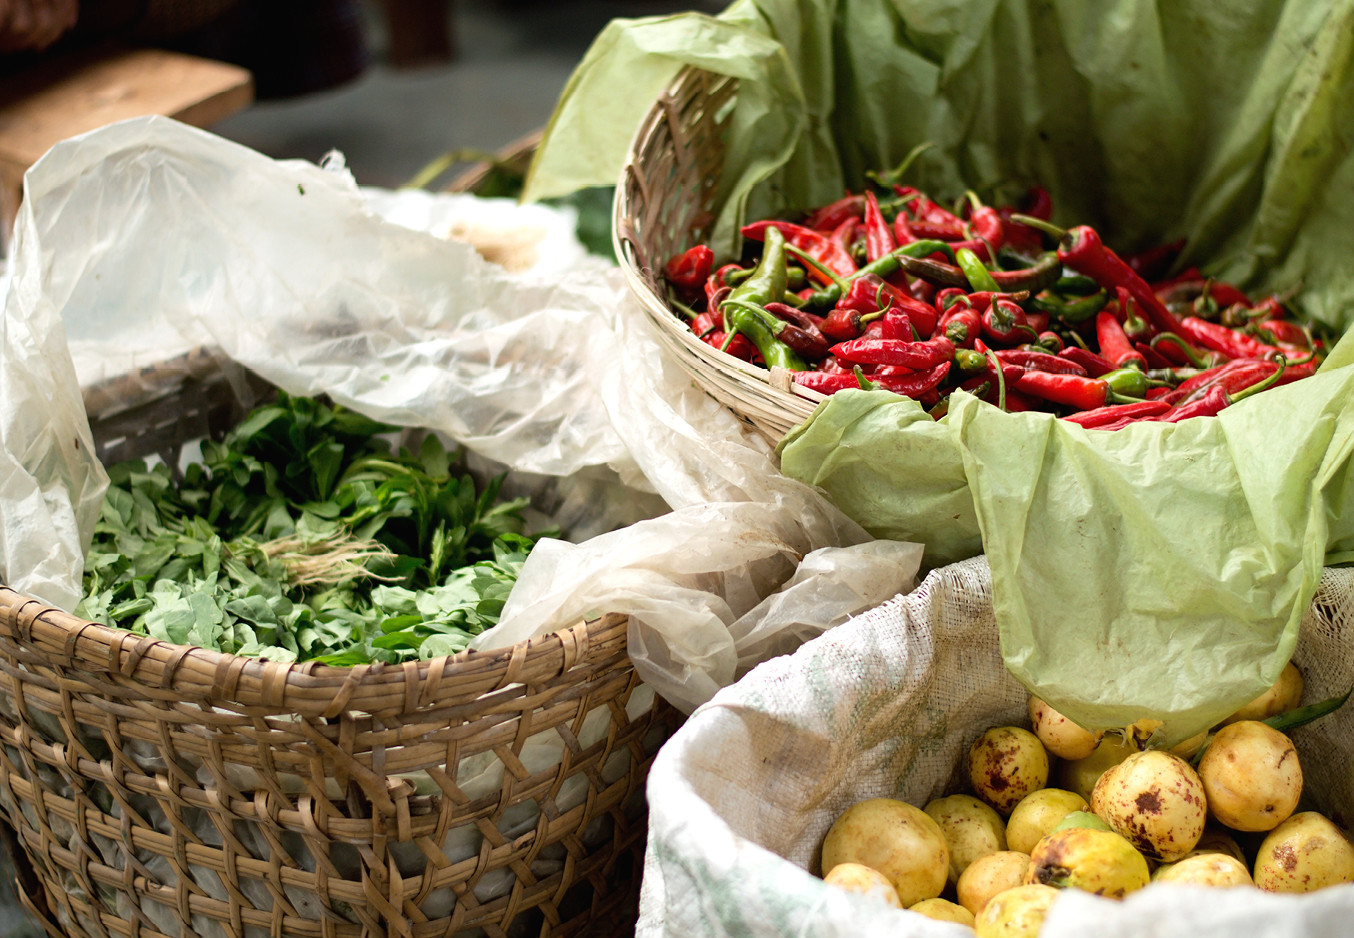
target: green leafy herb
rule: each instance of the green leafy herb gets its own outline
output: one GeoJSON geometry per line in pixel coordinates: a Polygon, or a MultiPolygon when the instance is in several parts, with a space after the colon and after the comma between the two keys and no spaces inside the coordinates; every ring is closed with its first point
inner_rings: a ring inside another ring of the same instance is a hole
{"type": "Polygon", "coordinates": [[[319,400],[280,394],[276,403],[257,408],[220,442],[204,442],[202,462],[190,465],[177,486],[167,466],[130,461],[109,468],[110,485],[85,565],[85,597],[75,612],[92,620],[173,642],[282,661],[314,660],[341,665],[432,657],[464,650],[472,636],[495,624],[534,540],[522,534],[525,499],[500,500],[501,476],[479,490],[436,436],[426,436],[418,452],[393,452],[383,435],[396,429],[319,400]]]}

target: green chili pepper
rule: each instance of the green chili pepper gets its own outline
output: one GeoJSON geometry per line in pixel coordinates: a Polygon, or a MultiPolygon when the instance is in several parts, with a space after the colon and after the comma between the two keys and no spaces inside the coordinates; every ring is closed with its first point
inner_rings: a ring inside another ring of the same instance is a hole
{"type": "Polygon", "coordinates": [[[955,252],[956,263],[967,278],[972,291],[981,291],[997,293],[1003,292],[1001,287],[978,255],[968,248],[961,248],[955,252]]]}
{"type": "Polygon", "coordinates": [[[729,327],[729,332],[745,335],[758,350],[768,368],[779,367],[792,371],[804,371],[808,367],[802,358],[783,342],[776,338],[771,327],[745,304],[734,305],[730,308],[725,309],[725,320],[729,327]]]}
{"type": "Polygon", "coordinates": [[[762,258],[749,276],[732,289],[728,299],[763,306],[767,303],[780,300],[786,292],[788,277],[784,234],[774,227],[766,229],[762,258]]]}
{"type": "Polygon", "coordinates": [[[1099,379],[1108,384],[1112,393],[1124,397],[1138,399],[1144,399],[1149,386],[1149,380],[1143,371],[1133,368],[1120,368],[1102,375],[1099,379]]]}
{"type": "Polygon", "coordinates": [[[1036,309],[1044,312],[1070,326],[1075,326],[1087,321],[1103,309],[1108,301],[1108,294],[1101,290],[1088,296],[1069,301],[1050,291],[1039,294],[1032,303],[1036,309]]]}
{"type": "Polygon", "coordinates": [[[750,307],[763,307],[767,302],[780,301],[786,292],[787,276],[786,246],[783,233],[773,226],[766,229],[762,257],[752,274],[732,290],[720,307],[729,335],[737,333],[746,336],[760,352],[768,368],[777,366],[796,371],[805,370],[807,366],[801,357],[775,336],[771,328],[750,307]]]}

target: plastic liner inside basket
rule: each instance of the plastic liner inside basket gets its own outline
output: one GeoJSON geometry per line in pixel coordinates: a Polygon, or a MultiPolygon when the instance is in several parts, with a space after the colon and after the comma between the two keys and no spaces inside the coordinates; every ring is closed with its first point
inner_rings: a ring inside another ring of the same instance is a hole
{"type": "MultiPolygon", "coordinates": [[[[840,554],[871,539],[811,488],[779,475],[767,441],[698,389],[661,352],[616,270],[592,268],[564,278],[514,277],[462,245],[378,219],[346,175],[300,163],[282,163],[172,121],[152,117],[118,124],[54,148],[30,173],[18,230],[7,316],[12,336],[44,337],[47,354],[23,357],[19,343],[6,347],[13,384],[10,447],[51,439],[39,457],[26,448],[15,478],[49,494],[29,503],[64,519],[63,554],[37,548],[4,552],[6,580],[45,599],[72,607],[80,565],[78,544],[92,522],[101,478],[69,384],[75,382],[53,322],[63,322],[84,383],[117,372],[103,401],[112,420],[119,401],[151,391],[169,362],[195,381],[220,368],[239,391],[250,373],[293,393],[319,393],[396,425],[431,428],[546,490],[552,515],[566,514],[577,549],[558,543],[528,562],[518,585],[524,597],[477,647],[507,645],[605,611],[631,613],[648,638],[633,649],[639,666],[684,708],[694,707],[748,666],[908,587],[916,571],[916,548],[893,544],[840,554]],[[838,597],[816,611],[775,597],[810,554],[794,594],[838,597]],[[36,361],[46,372],[40,389],[24,372],[36,361]]],[[[32,534],[21,511],[5,512],[6,524],[32,534]]],[[[183,436],[170,402],[162,430],[183,436]]]]}

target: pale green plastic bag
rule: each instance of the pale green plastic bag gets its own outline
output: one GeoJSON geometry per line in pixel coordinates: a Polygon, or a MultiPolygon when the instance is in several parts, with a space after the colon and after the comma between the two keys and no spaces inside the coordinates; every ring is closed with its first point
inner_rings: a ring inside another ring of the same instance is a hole
{"type": "MultiPolygon", "coordinates": [[[[741,77],[710,242],[725,257],[736,250],[742,221],[809,208],[861,187],[866,170],[891,167],[919,142],[933,142],[909,180],[940,196],[1038,183],[1052,191],[1058,223],[1091,223],[1121,252],[1188,236],[1183,259],[1253,292],[1299,289],[1296,306],[1341,331],[1354,319],[1354,23],[1354,3],[1120,0],[1105,5],[1059,0],[743,0],[716,18],[692,15],[615,23],[603,33],[567,88],[532,169],[529,196],[616,182],[629,136],[661,87],[686,63],[741,77]]],[[[913,402],[881,392],[838,394],[781,445],[785,474],[817,484],[875,535],[921,540],[935,564],[987,552],[1006,661],[1018,678],[1082,723],[1112,727],[1152,714],[1167,721],[1167,739],[1183,739],[1257,694],[1278,676],[1324,560],[1354,546],[1348,475],[1354,369],[1334,369],[1354,353],[1341,347],[1318,378],[1266,393],[1212,420],[1110,433],[1084,430],[1040,415],[1006,415],[969,397],[935,424],[913,402]]]]}

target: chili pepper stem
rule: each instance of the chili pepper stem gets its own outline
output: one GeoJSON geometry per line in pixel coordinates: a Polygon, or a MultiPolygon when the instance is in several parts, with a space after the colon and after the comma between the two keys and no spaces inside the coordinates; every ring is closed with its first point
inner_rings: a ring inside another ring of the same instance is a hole
{"type": "Polygon", "coordinates": [[[995,371],[997,384],[998,396],[998,408],[1004,412],[1006,409],[1006,386],[1002,364],[994,352],[990,349],[985,349],[984,353],[995,371]]]}
{"type": "Polygon", "coordinates": [[[1011,213],[1010,220],[1037,229],[1060,241],[1067,236],[1067,230],[1040,218],[1019,213],[1011,213]]]}
{"type": "Polygon", "coordinates": [[[1277,355],[1273,357],[1277,367],[1273,374],[1260,381],[1241,390],[1228,395],[1230,406],[1241,400],[1272,387],[1280,380],[1287,366],[1287,358],[1282,355],[1277,355]]]}
{"type": "Polygon", "coordinates": [[[830,280],[837,289],[844,293],[850,288],[847,282],[836,273],[825,266],[806,252],[790,244],[786,244],[786,250],[807,265],[811,266],[830,280]]]}
{"type": "Polygon", "coordinates": [[[867,172],[867,176],[882,187],[887,188],[897,184],[920,156],[925,151],[936,146],[936,142],[928,141],[914,146],[905,156],[901,163],[893,169],[884,173],[867,172]]]}

